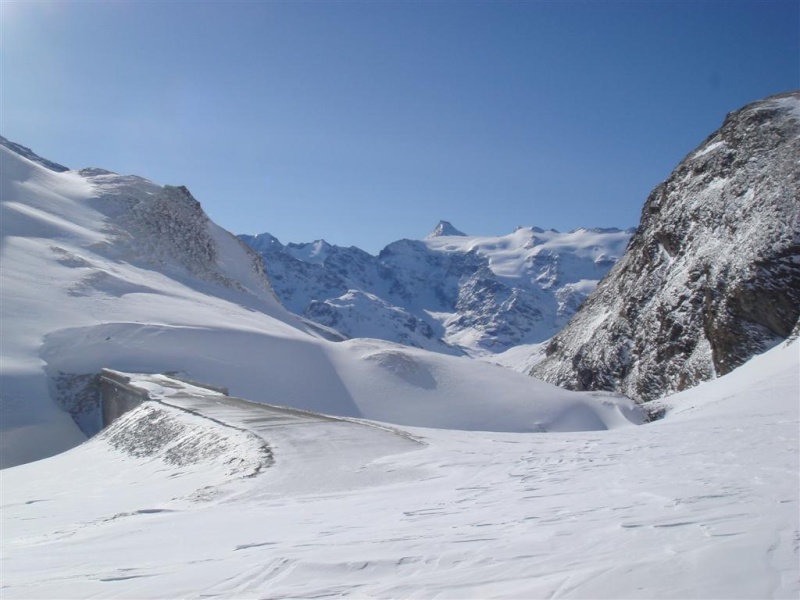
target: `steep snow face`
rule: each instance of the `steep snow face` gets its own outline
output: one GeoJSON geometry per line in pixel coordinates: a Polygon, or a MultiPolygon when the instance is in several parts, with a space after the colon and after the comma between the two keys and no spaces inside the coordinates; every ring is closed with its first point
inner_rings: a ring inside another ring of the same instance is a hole
{"type": "MultiPolygon", "coordinates": [[[[116,175],[100,169],[55,172],[4,147],[0,148],[0,289],[2,293],[0,354],[0,457],[6,467],[57,454],[83,441],[98,407],[89,379],[102,368],[145,373],[181,372],[191,379],[228,387],[238,397],[349,417],[378,419],[422,426],[530,431],[607,428],[641,421],[641,411],[626,399],[568,392],[502,368],[382,342],[332,343],[321,337],[320,328],[287,311],[272,294],[257,256],[236,238],[213,224],[185,188],[162,186],[137,177],[116,175]]],[[[324,264],[351,264],[331,247],[324,264]]],[[[372,276],[370,263],[365,263],[364,280],[372,276]]],[[[422,324],[416,324],[421,339],[426,339],[422,324]]]]}
{"type": "Polygon", "coordinates": [[[356,248],[341,248],[321,242],[283,245],[271,235],[239,236],[262,256],[276,293],[289,309],[348,335],[369,335],[396,342],[447,352],[454,346],[476,356],[499,353],[520,344],[540,343],[555,334],[568,320],[597,283],[623,253],[633,231],[582,229],[566,233],[535,228],[518,228],[513,234],[497,237],[468,236],[443,220],[424,241],[401,240],[388,245],[376,258],[356,248]],[[358,292],[361,302],[352,302],[358,292]]]}
{"type": "Polygon", "coordinates": [[[569,388],[617,390],[633,398],[653,399],[728,372],[791,333],[800,313],[800,93],[794,92],[751,104],[729,115],[720,129],[681,162],[669,178],[652,192],[644,206],[640,225],[625,255],[593,293],[565,329],[547,347],[547,358],[532,369],[531,374],[569,388]]]}

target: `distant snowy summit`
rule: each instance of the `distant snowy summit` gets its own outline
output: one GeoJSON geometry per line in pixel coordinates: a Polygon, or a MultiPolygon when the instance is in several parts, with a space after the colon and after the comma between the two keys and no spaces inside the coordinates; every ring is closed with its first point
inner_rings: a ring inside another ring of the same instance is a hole
{"type": "Polygon", "coordinates": [[[441,220],[431,232],[425,237],[427,239],[444,236],[466,236],[466,234],[455,228],[449,221],[441,220]]]}
{"type": "Polygon", "coordinates": [[[694,386],[702,381],[727,373],[797,331],[800,309],[800,92],[792,92],[758,101],[728,115],[722,126],[681,162],[666,181],[653,190],[643,208],[640,225],[626,253],[566,327],[548,344],[545,360],[534,367],[532,375],[577,390],[617,390],[633,398],[649,400],[694,386]]]}
{"type": "Polygon", "coordinates": [[[375,257],[355,247],[344,248],[319,240],[309,243],[283,245],[270,233],[240,237],[263,257],[267,275],[281,301],[293,311],[351,337],[372,337],[447,353],[465,352],[474,355],[499,353],[517,345],[544,342],[563,327],[588,294],[622,254],[634,230],[583,228],[565,233],[533,227],[518,227],[513,233],[500,237],[469,236],[446,221],[440,221],[424,240],[400,240],[388,245],[375,257]]]}

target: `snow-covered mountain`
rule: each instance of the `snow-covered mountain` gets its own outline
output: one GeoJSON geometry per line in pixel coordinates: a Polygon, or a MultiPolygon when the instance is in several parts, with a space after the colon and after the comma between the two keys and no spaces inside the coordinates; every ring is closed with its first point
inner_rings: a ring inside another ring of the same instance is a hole
{"type": "MultiPolygon", "coordinates": [[[[272,294],[254,254],[208,219],[187,190],[94,169],[56,172],[30,152],[0,147],[0,457],[7,468],[0,471],[0,562],[4,598],[446,597],[481,598],[796,598],[800,592],[800,414],[800,341],[791,338],[719,378],[656,402],[665,418],[644,425],[640,406],[609,392],[570,392],[485,362],[374,340],[330,341],[331,332],[289,313],[272,294]],[[91,380],[101,367],[111,367],[150,398],[83,443],[96,403],[91,380]],[[186,378],[227,387],[235,397],[191,383],[186,378]]],[[[397,285],[392,293],[418,303],[434,303],[461,286],[460,269],[473,260],[486,279],[520,272],[526,237],[556,252],[565,234],[523,230],[469,247],[469,235],[438,235],[421,242],[401,241],[385,260],[415,267],[383,282],[397,285]],[[419,263],[425,255],[438,265],[433,274],[419,263]]],[[[318,242],[281,252],[324,277],[329,265],[362,255],[318,242]]],[[[344,290],[347,301],[381,303],[388,320],[405,318],[380,295],[344,290]]],[[[365,258],[360,278],[383,280],[378,263],[365,258]]],[[[598,232],[574,232],[583,240],[598,232]]]]}
{"type": "MultiPolygon", "coordinates": [[[[145,373],[180,372],[194,380],[224,386],[239,397],[339,415],[412,425],[508,431],[611,427],[623,411],[636,421],[638,410],[627,399],[571,393],[495,366],[377,341],[333,342],[334,333],[289,312],[278,302],[264,276],[261,260],[241,241],[211,222],[185,187],[162,186],[136,176],[122,176],[99,169],[56,171],[28,150],[8,145],[0,147],[0,288],[2,296],[0,323],[0,457],[5,467],[59,453],[85,440],[98,408],[90,380],[102,367],[145,373]]],[[[320,247],[298,249],[307,260],[335,251],[320,247]]]]}
{"type": "Polygon", "coordinates": [[[388,245],[375,257],[355,247],[338,247],[321,240],[312,243],[283,245],[269,233],[239,236],[262,256],[268,276],[280,300],[291,310],[351,337],[372,337],[447,353],[463,351],[474,356],[500,353],[520,344],[540,343],[554,335],[566,323],[600,279],[621,256],[634,230],[602,229],[581,229],[566,233],[522,226],[511,234],[498,237],[469,236],[442,220],[424,240],[401,240],[388,245]]]}
{"type": "Polygon", "coordinates": [[[640,226],[624,256],[565,328],[548,344],[546,359],[534,367],[531,374],[569,388],[616,390],[636,399],[653,399],[729,372],[791,334],[800,314],[800,92],[792,92],[754,103],[728,115],[721,127],[680,163],[670,177],[651,193],[643,209],[640,226]]]}

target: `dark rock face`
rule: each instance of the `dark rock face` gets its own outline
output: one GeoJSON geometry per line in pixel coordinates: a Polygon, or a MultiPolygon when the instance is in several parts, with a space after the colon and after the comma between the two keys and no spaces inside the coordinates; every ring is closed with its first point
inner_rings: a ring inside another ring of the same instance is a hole
{"type": "Polygon", "coordinates": [[[637,399],[651,400],[728,372],[791,334],[800,316],[800,91],[762,100],[729,114],[721,128],[682,161],[669,178],[650,194],[643,209],[640,225],[626,252],[569,323],[548,345],[546,359],[531,370],[532,375],[574,390],[616,390],[637,399]]]}

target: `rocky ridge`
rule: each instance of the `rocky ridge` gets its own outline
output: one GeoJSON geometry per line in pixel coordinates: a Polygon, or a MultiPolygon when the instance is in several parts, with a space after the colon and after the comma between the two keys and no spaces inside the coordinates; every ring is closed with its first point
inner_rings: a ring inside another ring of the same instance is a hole
{"type": "Polygon", "coordinates": [[[722,126],[682,161],[666,181],[655,188],[644,205],[640,225],[624,256],[592,293],[564,330],[554,337],[546,349],[546,358],[530,370],[532,375],[575,390],[616,390],[639,400],[651,400],[729,372],[791,334],[800,313],[800,92],[793,92],[758,101],[728,115],[722,126]]]}

